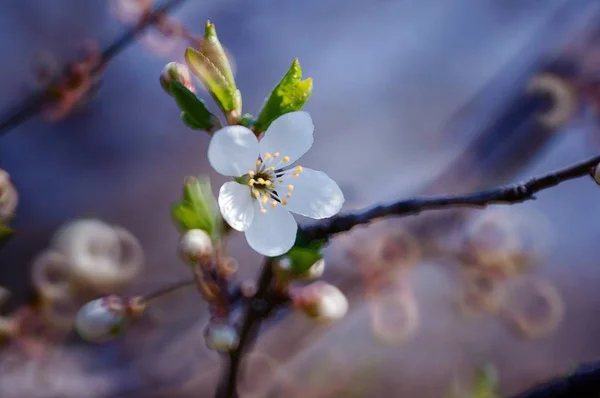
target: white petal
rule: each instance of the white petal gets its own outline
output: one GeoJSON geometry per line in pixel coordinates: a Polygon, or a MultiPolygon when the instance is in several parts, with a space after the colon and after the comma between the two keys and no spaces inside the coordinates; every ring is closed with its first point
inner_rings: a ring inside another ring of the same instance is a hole
{"type": "Polygon", "coordinates": [[[303,168],[297,177],[293,177],[291,171],[284,175],[282,184],[277,184],[276,188],[280,197],[285,198],[288,191],[288,185],[293,185],[293,190],[291,193],[291,197],[287,198],[287,204],[286,208],[290,211],[298,214],[316,219],[328,218],[338,213],[341,209],[345,199],[341,190],[335,181],[332,180],[326,173],[308,168],[303,168]]]}
{"type": "Polygon", "coordinates": [[[258,141],[252,131],[243,126],[234,125],[223,128],[214,133],[208,148],[208,159],[213,168],[220,174],[228,176],[241,176],[247,173],[251,169],[255,169],[255,164],[258,158],[259,150],[258,141]]]}
{"type": "Polygon", "coordinates": [[[298,159],[309,150],[313,143],[313,136],[314,126],[310,116],[307,112],[300,111],[284,114],[271,123],[264,136],[259,143],[261,156],[267,153],[273,154],[279,152],[281,157],[288,156],[290,159],[288,163],[289,165],[298,159]]]}
{"type": "Polygon", "coordinates": [[[254,210],[250,187],[233,181],[223,184],[219,193],[218,202],[221,213],[225,221],[234,229],[240,231],[244,231],[251,225],[254,215],[254,210]]]}
{"type": "Polygon", "coordinates": [[[250,246],[256,251],[266,256],[277,256],[285,253],[291,249],[296,239],[297,228],[297,224],[292,214],[283,205],[279,204],[274,208],[267,206],[267,214],[260,213],[258,202],[255,202],[256,209],[254,219],[251,225],[246,232],[246,238],[250,246]]]}

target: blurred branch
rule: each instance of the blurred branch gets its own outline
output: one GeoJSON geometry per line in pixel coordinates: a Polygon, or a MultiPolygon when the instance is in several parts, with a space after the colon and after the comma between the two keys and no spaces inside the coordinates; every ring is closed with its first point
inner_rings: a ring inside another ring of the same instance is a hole
{"type": "Polygon", "coordinates": [[[335,234],[348,231],[355,226],[368,223],[379,218],[392,216],[396,217],[414,215],[429,210],[443,209],[453,207],[472,207],[481,208],[494,204],[514,204],[536,199],[535,194],[541,191],[555,186],[565,181],[589,175],[591,169],[600,163],[600,155],[594,157],[571,166],[537,178],[533,178],[525,183],[463,195],[433,197],[429,198],[416,198],[394,202],[386,205],[379,205],[352,213],[339,215],[305,227],[300,228],[305,238],[309,240],[325,239],[335,234]]]}
{"type": "MultiPolygon", "coordinates": [[[[4,135],[14,128],[23,123],[40,112],[46,106],[54,100],[54,94],[63,82],[71,80],[74,73],[73,64],[68,64],[63,67],[63,72],[44,88],[31,94],[23,101],[7,112],[0,120],[0,136],[4,135]]],[[[169,12],[177,6],[181,5],[185,0],[169,0],[164,4],[157,8],[152,12],[145,15],[137,24],[126,31],[103,50],[97,63],[91,70],[92,74],[100,72],[106,65],[111,60],[121,52],[135,40],[136,36],[144,30],[150,25],[159,21],[165,14],[169,12]]]]}
{"type": "Polygon", "coordinates": [[[579,366],[577,369],[567,376],[555,378],[518,395],[513,398],[559,398],[596,396],[600,390],[600,362],[592,362],[579,366]]]}

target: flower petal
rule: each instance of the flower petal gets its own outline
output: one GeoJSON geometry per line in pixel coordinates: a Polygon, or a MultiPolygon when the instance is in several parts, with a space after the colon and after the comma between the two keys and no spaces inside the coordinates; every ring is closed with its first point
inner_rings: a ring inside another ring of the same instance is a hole
{"type": "Polygon", "coordinates": [[[251,225],[246,232],[246,238],[250,246],[256,251],[266,256],[277,256],[285,253],[289,251],[295,243],[297,230],[297,224],[292,214],[283,206],[279,205],[274,208],[268,207],[267,213],[264,214],[260,213],[258,202],[255,202],[255,216],[251,225]]]}
{"type": "Polygon", "coordinates": [[[208,150],[208,159],[213,168],[220,174],[228,176],[241,176],[247,173],[251,169],[255,169],[255,164],[258,158],[259,150],[258,142],[253,132],[244,126],[234,125],[225,127],[215,132],[211,140],[208,150]]]}
{"type": "Polygon", "coordinates": [[[286,208],[291,212],[316,219],[328,218],[338,213],[341,209],[345,200],[342,192],[337,183],[330,178],[326,173],[308,168],[303,168],[297,177],[293,177],[291,172],[286,173],[282,179],[284,183],[276,184],[276,189],[280,197],[287,200],[286,208]],[[293,192],[288,190],[289,185],[293,185],[293,192]],[[286,198],[287,192],[291,193],[290,197],[286,198]]]}
{"type": "Polygon", "coordinates": [[[271,123],[264,136],[259,143],[261,156],[264,158],[265,153],[274,153],[279,152],[282,157],[287,156],[290,164],[298,159],[309,150],[313,143],[313,136],[314,126],[310,116],[307,112],[300,111],[284,114],[271,123]]]}
{"type": "Polygon", "coordinates": [[[225,221],[234,229],[240,231],[245,231],[252,223],[254,215],[254,209],[252,201],[251,192],[248,186],[233,182],[224,183],[219,192],[218,202],[221,213],[225,221]]]}

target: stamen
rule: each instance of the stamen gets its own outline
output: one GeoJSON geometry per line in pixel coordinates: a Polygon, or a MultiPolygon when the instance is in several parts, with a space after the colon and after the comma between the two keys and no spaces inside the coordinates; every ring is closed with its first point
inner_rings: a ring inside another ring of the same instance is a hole
{"type": "Polygon", "coordinates": [[[287,205],[287,201],[284,199],[281,200],[282,205],[287,205]]]}
{"type": "Polygon", "coordinates": [[[249,170],[248,173],[249,176],[253,177],[256,173],[254,170],[249,170]]]}
{"type": "Polygon", "coordinates": [[[264,179],[259,177],[257,180],[258,183],[262,185],[265,185],[265,181],[264,179]]]}
{"type": "Polygon", "coordinates": [[[287,193],[286,196],[286,198],[289,198],[287,199],[291,198],[292,194],[291,193],[287,193]]]}
{"type": "Polygon", "coordinates": [[[296,169],[298,172],[302,172],[303,171],[303,167],[299,165],[299,166],[296,167],[296,169]]]}
{"type": "Polygon", "coordinates": [[[257,189],[253,189],[252,192],[255,197],[258,198],[260,197],[260,193],[257,189]]]}
{"type": "Polygon", "coordinates": [[[260,166],[262,163],[262,162],[260,159],[256,161],[256,166],[260,166]]]}
{"type": "Polygon", "coordinates": [[[265,159],[270,159],[272,157],[270,153],[266,152],[268,153],[265,153],[264,158],[265,159]]]}
{"type": "Polygon", "coordinates": [[[276,169],[274,168],[276,167],[272,166],[268,168],[270,169],[269,170],[273,171],[276,169]]]}
{"type": "Polygon", "coordinates": [[[279,183],[283,183],[283,179],[279,179],[278,181],[279,183]]]}
{"type": "Polygon", "coordinates": [[[278,202],[274,200],[271,202],[271,207],[274,208],[276,207],[278,202]]]}
{"type": "Polygon", "coordinates": [[[291,184],[289,185],[287,186],[289,187],[287,187],[290,192],[294,190],[294,186],[291,184]]]}
{"type": "Polygon", "coordinates": [[[260,208],[260,212],[261,214],[265,214],[267,213],[267,209],[263,208],[261,210],[260,208]]]}
{"type": "Polygon", "coordinates": [[[273,155],[274,158],[278,158],[280,155],[280,153],[279,152],[275,152],[273,155]]]}
{"type": "Polygon", "coordinates": [[[264,185],[266,185],[268,187],[272,185],[272,182],[270,180],[266,180],[264,183],[264,185]]]}
{"type": "Polygon", "coordinates": [[[262,196],[261,201],[263,205],[267,203],[270,197],[269,195],[263,195],[263,198],[262,196]]]}
{"type": "Polygon", "coordinates": [[[252,179],[250,179],[248,183],[249,186],[252,187],[253,187],[256,182],[256,180],[252,179]]]}
{"type": "Polygon", "coordinates": [[[295,177],[299,177],[299,173],[293,173],[292,176],[295,177]]]}
{"type": "Polygon", "coordinates": [[[289,156],[284,156],[282,160],[286,163],[290,161],[290,160],[289,156]]]}

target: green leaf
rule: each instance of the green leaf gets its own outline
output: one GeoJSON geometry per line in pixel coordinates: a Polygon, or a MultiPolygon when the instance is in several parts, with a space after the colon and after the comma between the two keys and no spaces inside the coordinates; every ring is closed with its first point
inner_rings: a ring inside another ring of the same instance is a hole
{"type": "Polygon", "coordinates": [[[185,58],[189,68],[202,82],[205,87],[215,100],[221,109],[225,112],[236,110],[239,105],[241,95],[234,85],[230,83],[224,73],[203,53],[192,48],[188,48],[185,53],[185,58]]]}
{"type": "Polygon", "coordinates": [[[236,87],[230,63],[228,58],[218,38],[214,24],[207,20],[205,28],[205,34],[203,39],[201,42],[201,51],[221,73],[227,82],[232,88],[236,87]]]}
{"type": "Polygon", "coordinates": [[[489,365],[478,371],[476,375],[473,393],[473,398],[497,398],[500,396],[497,392],[498,382],[495,370],[489,365]]]}
{"type": "Polygon", "coordinates": [[[254,125],[257,132],[265,131],[274,120],[286,113],[301,110],[312,93],[312,78],[302,81],[302,72],[298,59],[294,59],[292,64],[288,71],[276,87],[272,91],[262,108],[254,125]]]}
{"type": "Polygon", "coordinates": [[[184,181],[183,199],[172,206],[172,216],[178,228],[183,232],[193,229],[199,229],[203,230],[209,234],[213,240],[219,240],[223,233],[223,221],[215,198],[212,193],[210,182],[207,177],[196,178],[189,177],[184,181]]]}
{"type": "Polygon", "coordinates": [[[173,81],[170,85],[170,92],[175,99],[179,108],[183,111],[181,117],[182,119],[190,128],[200,130],[211,130],[215,125],[216,117],[209,111],[204,103],[201,99],[197,98],[195,94],[188,90],[183,84],[178,81],[173,81]]]}
{"type": "Polygon", "coordinates": [[[0,247],[4,245],[13,235],[15,232],[1,221],[0,222],[0,247]]]}
{"type": "Polygon", "coordinates": [[[313,265],[323,257],[322,250],[327,243],[327,240],[318,240],[308,241],[304,236],[300,229],[297,234],[294,246],[285,254],[281,257],[288,257],[291,263],[290,267],[291,277],[299,277],[306,273],[313,265]]]}

